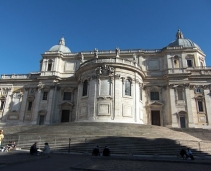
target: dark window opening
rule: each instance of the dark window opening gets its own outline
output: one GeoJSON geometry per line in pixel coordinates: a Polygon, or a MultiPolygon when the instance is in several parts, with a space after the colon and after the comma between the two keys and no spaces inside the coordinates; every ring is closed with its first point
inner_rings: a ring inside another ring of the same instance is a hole
{"type": "Polygon", "coordinates": [[[193,67],[192,60],[187,60],[187,66],[189,67],[193,67]]]}
{"type": "Polygon", "coordinates": [[[43,95],[43,100],[47,100],[48,92],[44,92],[43,95]]]}
{"type": "Polygon", "coordinates": [[[52,67],[52,64],[50,62],[48,65],[47,71],[51,71],[52,67]]]}
{"type": "Polygon", "coordinates": [[[71,100],[71,92],[64,92],[63,99],[64,100],[71,100]]]}
{"type": "Polygon", "coordinates": [[[159,100],[159,92],[150,92],[150,96],[151,100],[159,100]]]}
{"type": "Polygon", "coordinates": [[[198,101],[198,108],[199,112],[203,112],[203,105],[202,101],[198,101]]]}
{"type": "Polygon", "coordinates": [[[4,105],[4,101],[1,101],[0,111],[1,110],[3,110],[4,105]]]}
{"type": "Polygon", "coordinates": [[[88,88],[88,81],[86,79],[83,84],[83,91],[82,96],[87,96],[88,88]]]}
{"type": "Polygon", "coordinates": [[[31,111],[32,107],[32,102],[29,102],[28,105],[28,111],[31,111]]]}

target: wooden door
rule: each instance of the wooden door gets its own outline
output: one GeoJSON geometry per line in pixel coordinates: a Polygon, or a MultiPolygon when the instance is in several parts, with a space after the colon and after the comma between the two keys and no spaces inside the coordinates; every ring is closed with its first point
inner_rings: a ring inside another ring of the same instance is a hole
{"type": "Polygon", "coordinates": [[[160,111],[151,111],[151,121],[152,125],[155,125],[160,126],[160,111]]]}
{"type": "Polygon", "coordinates": [[[182,128],[186,128],[185,119],[184,115],[183,117],[182,115],[180,118],[180,127],[182,128]]]}
{"type": "Polygon", "coordinates": [[[70,110],[62,110],[62,113],[61,122],[69,122],[69,118],[70,110]]]}
{"type": "Polygon", "coordinates": [[[41,115],[39,117],[39,125],[44,125],[44,122],[45,116],[41,115]]]}

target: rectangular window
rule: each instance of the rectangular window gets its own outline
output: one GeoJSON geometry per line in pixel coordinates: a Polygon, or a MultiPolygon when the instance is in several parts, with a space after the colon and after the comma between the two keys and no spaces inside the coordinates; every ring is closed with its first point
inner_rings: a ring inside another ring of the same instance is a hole
{"type": "Polygon", "coordinates": [[[153,100],[159,100],[159,92],[150,92],[150,99],[153,100]]]}
{"type": "Polygon", "coordinates": [[[51,71],[52,65],[50,62],[48,65],[47,71],[51,71]]]}
{"type": "Polygon", "coordinates": [[[125,82],[125,95],[131,96],[131,82],[127,79],[125,82]]]}
{"type": "Polygon", "coordinates": [[[198,108],[199,112],[203,112],[203,105],[202,101],[198,101],[198,108]]]}
{"type": "Polygon", "coordinates": [[[181,89],[177,89],[178,99],[179,100],[184,100],[183,94],[183,90],[181,89]]]}
{"type": "Polygon", "coordinates": [[[32,102],[28,102],[28,111],[31,111],[32,107],[32,102]]]}
{"type": "Polygon", "coordinates": [[[142,100],[142,88],[140,88],[140,100],[142,100]]]}
{"type": "Polygon", "coordinates": [[[203,91],[202,92],[201,88],[196,88],[195,92],[198,93],[202,93],[203,91]]]}
{"type": "Polygon", "coordinates": [[[43,100],[47,100],[48,92],[43,92],[43,100]]]}
{"type": "Polygon", "coordinates": [[[64,100],[71,100],[71,92],[64,92],[63,99],[64,100]]]}
{"type": "Polygon", "coordinates": [[[4,105],[4,101],[1,101],[0,111],[1,110],[3,110],[4,105]]]}
{"type": "Polygon", "coordinates": [[[88,81],[86,79],[83,84],[83,89],[82,96],[87,96],[88,94],[88,81]]]}
{"type": "Polygon", "coordinates": [[[192,60],[187,60],[187,66],[189,67],[193,67],[192,60]]]}

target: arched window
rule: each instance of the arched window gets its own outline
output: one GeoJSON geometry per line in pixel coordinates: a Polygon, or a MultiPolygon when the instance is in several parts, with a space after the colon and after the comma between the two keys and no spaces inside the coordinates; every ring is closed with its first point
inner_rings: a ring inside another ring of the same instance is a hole
{"type": "Polygon", "coordinates": [[[86,79],[83,83],[83,91],[82,96],[87,96],[88,94],[87,95],[88,89],[88,81],[86,79]]]}
{"type": "Polygon", "coordinates": [[[128,79],[126,79],[125,84],[125,95],[131,96],[131,81],[128,79]]]}

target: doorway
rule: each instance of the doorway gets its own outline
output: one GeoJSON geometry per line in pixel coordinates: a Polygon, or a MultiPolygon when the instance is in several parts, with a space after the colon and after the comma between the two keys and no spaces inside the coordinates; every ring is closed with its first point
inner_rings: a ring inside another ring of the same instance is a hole
{"type": "Polygon", "coordinates": [[[151,121],[152,125],[155,125],[160,126],[160,111],[151,111],[151,121]]]}
{"type": "Polygon", "coordinates": [[[44,121],[45,117],[44,115],[40,115],[39,118],[39,125],[44,125],[44,121]]]}
{"type": "Polygon", "coordinates": [[[70,110],[62,110],[61,122],[69,122],[69,118],[70,110]]]}
{"type": "Polygon", "coordinates": [[[184,116],[180,116],[180,128],[186,128],[185,117],[184,116]]]}

